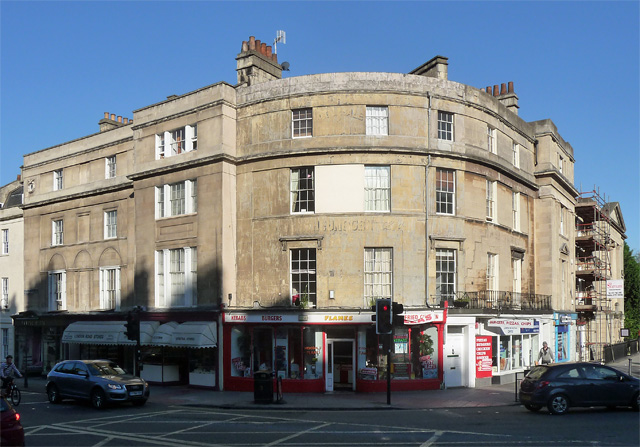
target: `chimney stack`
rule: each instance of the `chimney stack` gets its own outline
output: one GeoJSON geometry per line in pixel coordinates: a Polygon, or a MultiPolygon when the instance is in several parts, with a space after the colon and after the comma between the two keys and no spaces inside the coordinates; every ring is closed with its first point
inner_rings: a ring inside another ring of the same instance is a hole
{"type": "Polygon", "coordinates": [[[435,56],[435,57],[408,73],[411,74],[430,77],[444,80],[448,80],[448,58],[441,56],[435,56]]]}
{"type": "Polygon", "coordinates": [[[236,57],[237,65],[237,77],[239,85],[251,85],[278,79],[282,79],[282,68],[278,63],[277,58],[277,54],[273,53],[272,47],[250,35],[249,41],[243,41],[241,47],[241,53],[236,57]]]}

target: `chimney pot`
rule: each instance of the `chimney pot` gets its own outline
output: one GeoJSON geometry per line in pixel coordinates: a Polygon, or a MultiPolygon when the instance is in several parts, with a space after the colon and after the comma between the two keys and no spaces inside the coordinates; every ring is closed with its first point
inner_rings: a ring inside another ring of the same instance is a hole
{"type": "Polygon", "coordinates": [[[508,91],[509,93],[513,93],[514,92],[514,88],[513,83],[511,80],[509,83],[508,81],[508,91]]]}
{"type": "Polygon", "coordinates": [[[111,114],[110,118],[113,122],[114,121],[116,120],[116,116],[115,114],[111,114]]]}
{"type": "Polygon", "coordinates": [[[109,118],[109,112],[104,112],[104,118],[107,119],[109,118]]]}
{"type": "Polygon", "coordinates": [[[261,54],[266,56],[267,52],[266,46],[267,47],[266,43],[261,43],[260,52],[261,54]]]}
{"type": "Polygon", "coordinates": [[[506,84],[504,83],[501,84],[500,95],[502,95],[507,93],[506,84]]]}
{"type": "Polygon", "coordinates": [[[249,50],[255,50],[256,44],[255,38],[254,36],[250,36],[249,41],[249,50]]]}
{"type": "Polygon", "coordinates": [[[128,124],[128,118],[125,117],[124,120],[124,124],[128,124]]]}
{"type": "Polygon", "coordinates": [[[487,86],[485,89],[485,90],[487,94],[491,94],[491,86],[487,86]]]}
{"type": "Polygon", "coordinates": [[[266,54],[267,58],[271,59],[272,53],[272,47],[270,46],[266,46],[266,54]]]}
{"type": "Polygon", "coordinates": [[[17,181],[20,181],[21,180],[21,176],[19,173],[17,176],[17,181]]]}
{"type": "Polygon", "coordinates": [[[261,46],[261,41],[257,39],[255,41],[255,46],[254,50],[258,52],[260,52],[261,46]]]}
{"type": "Polygon", "coordinates": [[[499,96],[499,87],[498,85],[494,85],[493,88],[493,96],[499,96]]]}
{"type": "Polygon", "coordinates": [[[117,119],[118,122],[121,123],[122,123],[122,116],[118,116],[117,119]]]}
{"type": "Polygon", "coordinates": [[[277,59],[277,53],[272,53],[271,59],[273,59],[271,60],[277,64],[278,60],[277,59]]]}

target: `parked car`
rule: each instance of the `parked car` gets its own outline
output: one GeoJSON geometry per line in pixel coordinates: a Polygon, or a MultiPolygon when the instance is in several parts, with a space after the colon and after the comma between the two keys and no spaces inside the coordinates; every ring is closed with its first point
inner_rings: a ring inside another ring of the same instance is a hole
{"type": "Polygon", "coordinates": [[[4,397],[0,397],[0,446],[14,446],[23,447],[25,444],[24,431],[20,421],[20,415],[4,397]]]}
{"type": "Polygon", "coordinates": [[[101,409],[108,403],[115,403],[130,402],[134,405],[145,405],[150,393],[148,384],[141,378],[128,374],[114,362],[107,360],[68,360],[56,364],[48,374],[46,387],[48,398],[51,403],[57,403],[66,398],[90,401],[94,408],[101,409]]]}
{"type": "Polygon", "coordinates": [[[637,412],[639,407],[639,388],[640,380],[607,366],[595,363],[581,362],[583,363],[565,363],[535,366],[525,377],[520,384],[519,400],[528,410],[536,412],[546,405],[550,413],[559,415],[567,412],[570,407],[581,407],[604,406],[611,408],[618,406],[630,407],[637,412]]]}

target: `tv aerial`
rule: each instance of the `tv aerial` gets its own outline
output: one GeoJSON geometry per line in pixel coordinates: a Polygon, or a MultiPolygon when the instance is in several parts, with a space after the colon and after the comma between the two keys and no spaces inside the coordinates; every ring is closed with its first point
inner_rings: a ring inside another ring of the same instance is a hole
{"type": "Polygon", "coordinates": [[[275,53],[277,54],[277,43],[280,42],[283,44],[286,44],[286,35],[285,31],[281,30],[278,30],[276,35],[276,39],[274,41],[273,48],[275,53]]]}

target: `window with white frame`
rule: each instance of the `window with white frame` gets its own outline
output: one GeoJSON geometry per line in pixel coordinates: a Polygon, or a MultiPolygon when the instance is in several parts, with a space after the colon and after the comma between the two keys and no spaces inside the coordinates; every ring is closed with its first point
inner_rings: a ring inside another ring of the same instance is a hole
{"type": "Polygon", "coordinates": [[[100,308],[103,310],[120,310],[120,267],[117,266],[113,267],[100,267],[100,308]]]}
{"type": "Polygon", "coordinates": [[[116,175],[116,157],[114,154],[113,156],[109,156],[105,158],[105,178],[107,179],[114,178],[116,175]]]}
{"type": "Polygon", "coordinates": [[[381,211],[386,212],[390,211],[390,199],[391,195],[390,176],[390,166],[365,166],[365,211],[381,211]]]}
{"type": "Polygon", "coordinates": [[[512,211],[513,219],[512,226],[514,231],[520,231],[520,192],[512,192],[512,211]]]}
{"type": "Polygon", "coordinates": [[[567,264],[566,260],[562,260],[562,269],[561,276],[562,274],[561,283],[561,297],[563,301],[563,305],[566,298],[567,278],[567,264]]]}
{"type": "Polygon", "coordinates": [[[443,140],[449,141],[453,141],[453,113],[446,112],[442,111],[438,111],[438,139],[443,140]]]}
{"type": "Polygon", "coordinates": [[[455,170],[436,168],[436,213],[438,214],[455,215],[455,170]]]}
{"type": "Polygon", "coordinates": [[[487,147],[489,152],[495,154],[497,153],[497,130],[491,126],[487,126],[487,139],[488,145],[487,147]]]}
{"type": "Polygon", "coordinates": [[[156,218],[168,217],[193,213],[197,212],[197,180],[194,179],[156,187],[156,218]]]}
{"type": "Polygon", "coordinates": [[[486,286],[487,290],[492,291],[498,290],[498,276],[497,272],[498,268],[498,255],[493,253],[488,253],[487,260],[486,282],[486,286]]]}
{"type": "Polygon", "coordinates": [[[313,213],[315,210],[315,196],[314,173],[314,167],[301,167],[299,168],[292,168],[290,172],[290,178],[291,184],[290,188],[291,194],[291,213],[313,213]]]}
{"type": "Polygon", "coordinates": [[[388,135],[388,125],[389,109],[385,106],[366,106],[366,135],[388,135]]]}
{"type": "Polygon", "coordinates": [[[439,249],[436,249],[436,299],[440,302],[447,300],[454,299],[456,290],[456,250],[443,248],[439,249]]]}
{"type": "Polygon", "coordinates": [[[5,277],[4,276],[1,280],[1,290],[0,307],[3,309],[8,309],[9,307],[9,278],[5,277]]]}
{"type": "Polygon", "coordinates": [[[298,109],[292,110],[292,137],[297,138],[312,137],[313,131],[313,127],[312,108],[304,108],[302,109],[298,109]]]}
{"type": "Polygon", "coordinates": [[[63,189],[63,171],[64,170],[60,169],[59,170],[55,170],[53,173],[53,190],[55,191],[63,189]]]}
{"type": "Polygon", "coordinates": [[[496,221],[496,205],[497,185],[497,181],[493,181],[487,180],[486,183],[486,221],[496,221]]]}
{"type": "Polygon", "coordinates": [[[385,298],[392,299],[393,295],[393,248],[365,248],[364,255],[364,293],[365,305],[368,306],[378,298],[385,298]]]}
{"type": "Polygon", "coordinates": [[[514,142],[512,145],[512,162],[514,167],[519,168],[520,166],[520,146],[519,144],[514,142]]]}
{"type": "Polygon", "coordinates": [[[565,207],[561,206],[560,207],[560,220],[559,224],[560,230],[560,235],[565,235],[565,223],[564,225],[565,219],[565,207]]]}
{"type": "Polygon", "coordinates": [[[291,304],[296,306],[309,307],[315,307],[317,304],[317,287],[316,250],[313,248],[290,249],[290,288],[291,304]]]}
{"type": "Polygon", "coordinates": [[[522,281],[522,259],[516,258],[512,258],[512,263],[513,285],[513,291],[516,295],[516,303],[519,299],[519,294],[521,293],[522,281]]]}
{"type": "Polygon", "coordinates": [[[63,219],[52,220],[52,245],[55,246],[64,244],[63,231],[63,219]]]}
{"type": "Polygon", "coordinates": [[[184,248],[158,250],[156,253],[156,306],[165,308],[182,307],[189,307],[197,305],[197,247],[186,247],[184,248]]]}
{"type": "Polygon", "coordinates": [[[114,238],[118,237],[117,236],[117,210],[110,210],[104,212],[104,239],[114,238]]]}
{"type": "Polygon", "coordinates": [[[9,229],[2,229],[1,232],[1,245],[0,250],[1,248],[0,254],[5,255],[9,254],[9,229]]]}
{"type": "Polygon", "coordinates": [[[156,159],[160,159],[175,156],[183,153],[192,151],[197,149],[197,124],[182,127],[169,131],[156,134],[156,159]]]}
{"type": "Polygon", "coordinates": [[[49,307],[49,311],[66,310],[66,271],[53,271],[48,273],[49,307]]]}
{"type": "Polygon", "coordinates": [[[564,159],[561,154],[558,154],[558,169],[561,175],[562,173],[563,175],[564,159]]]}

